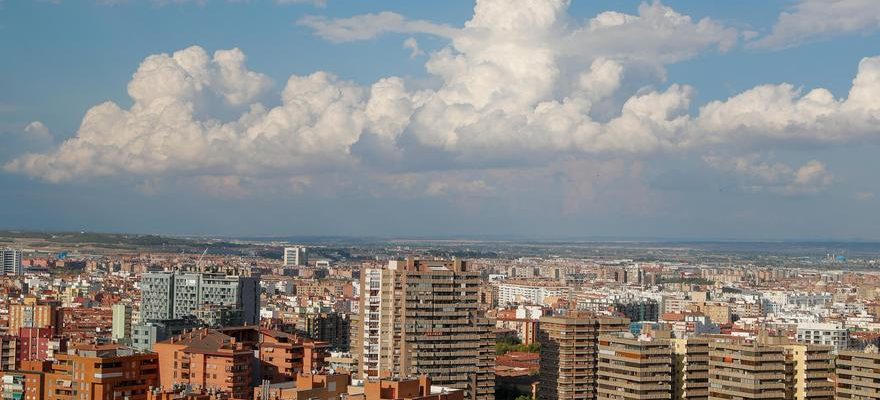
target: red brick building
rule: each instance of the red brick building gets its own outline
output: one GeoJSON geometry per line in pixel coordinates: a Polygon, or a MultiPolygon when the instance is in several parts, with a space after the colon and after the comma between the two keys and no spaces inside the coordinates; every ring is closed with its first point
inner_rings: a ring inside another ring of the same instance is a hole
{"type": "Polygon", "coordinates": [[[19,342],[17,352],[17,358],[18,362],[29,361],[42,361],[53,357],[56,352],[66,352],[68,339],[54,335],[53,329],[49,328],[19,328],[19,342]]]}
{"type": "Polygon", "coordinates": [[[231,400],[248,400],[252,397],[253,369],[256,364],[253,347],[217,330],[207,329],[198,329],[180,335],[154,345],[154,350],[158,355],[160,367],[160,386],[167,389],[177,384],[187,384],[204,389],[227,394],[231,400]]]}
{"type": "Polygon", "coordinates": [[[309,372],[322,369],[325,365],[325,359],[329,354],[329,344],[325,342],[313,341],[295,335],[273,330],[264,329],[260,331],[259,355],[263,377],[273,383],[292,380],[301,372],[309,372]]]}
{"type": "Polygon", "coordinates": [[[45,374],[45,400],[98,400],[127,398],[131,400],[146,400],[148,388],[158,386],[158,365],[156,353],[139,353],[132,349],[116,345],[84,345],[73,347],[65,353],[56,355],[56,361],[51,364],[51,371],[45,374]]]}

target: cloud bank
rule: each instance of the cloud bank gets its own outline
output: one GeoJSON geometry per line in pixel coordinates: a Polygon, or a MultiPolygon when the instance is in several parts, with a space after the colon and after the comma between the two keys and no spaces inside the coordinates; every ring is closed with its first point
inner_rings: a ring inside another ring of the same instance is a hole
{"type": "MultiPolygon", "coordinates": [[[[725,145],[750,151],[770,143],[844,144],[876,141],[880,136],[880,57],[862,59],[847,97],[837,99],[826,89],[805,90],[788,83],[761,85],[726,99],[709,102],[690,112],[696,88],[665,82],[665,67],[709,51],[724,52],[737,44],[739,32],[709,18],[695,20],[658,2],[642,4],[636,14],[604,12],[581,24],[569,17],[567,0],[519,1],[479,0],[472,18],[459,29],[386,12],[341,19],[310,17],[299,21],[332,42],[366,40],[385,33],[425,34],[448,38],[449,45],[426,54],[425,70],[439,83],[430,89],[414,89],[402,77],[388,77],[364,86],[321,71],[288,79],[275,106],[265,106],[263,101],[273,84],[268,77],[247,67],[245,54],[237,49],[216,51],[212,56],[198,46],[145,58],[127,86],[133,105],[127,109],[109,101],[88,110],[76,134],[51,152],[28,154],[8,162],[3,168],[55,183],[101,176],[135,175],[143,178],[186,175],[205,178],[199,182],[210,188],[237,187],[242,179],[276,177],[303,182],[308,174],[362,170],[398,176],[405,171],[485,170],[502,165],[548,165],[561,158],[634,157],[656,154],[707,154],[725,145]],[[239,110],[236,118],[223,118],[228,110],[239,110]]],[[[708,160],[710,166],[752,178],[782,194],[811,193],[828,187],[834,180],[823,164],[815,159],[797,168],[744,160],[708,160]]],[[[476,175],[450,182],[472,192],[491,190],[493,184],[476,175]]],[[[439,179],[425,190],[429,196],[454,185],[439,179]]],[[[422,52],[414,38],[404,44],[415,56],[422,52]]]]}

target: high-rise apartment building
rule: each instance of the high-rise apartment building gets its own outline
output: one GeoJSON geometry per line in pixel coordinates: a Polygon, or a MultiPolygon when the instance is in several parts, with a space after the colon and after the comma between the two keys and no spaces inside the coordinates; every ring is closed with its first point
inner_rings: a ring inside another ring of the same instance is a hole
{"type": "Polygon", "coordinates": [[[835,395],[834,383],[830,380],[834,377],[832,346],[800,344],[787,344],[782,346],[785,352],[786,359],[787,389],[787,399],[792,400],[833,400],[835,395]]]}
{"type": "Polygon", "coordinates": [[[128,344],[131,338],[132,332],[132,308],[130,304],[122,303],[117,303],[112,306],[112,324],[111,337],[114,341],[121,342],[128,344]]]}
{"type": "Polygon", "coordinates": [[[359,321],[362,323],[362,328],[356,329],[353,352],[361,357],[360,370],[363,376],[378,376],[380,371],[393,371],[398,364],[399,351],[395,352],[400,339],[398,316],[400,312],[402,287],[400,283],[400,272],[391,268],[369,268],[362,271],[359,321]]]}
{"type": "Polygon", "coordinates": [[[837,379],[836,400],[873,400],[880,399],[880,391],[876,382],[880,382],[880,354],[875,346],[870,346],[864,351],[841,351],[838,355],[836,363],[836,373],[837,379]]]}
{"type": "Polygon", "coordinates": [[[649,299],[630,302],[622,303],[616,303],[614,306],[615,310],[634,322],[647,321],[657,321],[659,316],[659,305],[657,301],[649,299]]]}
{"type": "Polygon", "coordinates": [[[45,399],[50,400],[100,400],[115,399],[146,400],[148,389],[159,385],[159,370],[156,353],[138,353],[132,349],[113,345],[84,345],[69,349],[66,353],[56,354],[56,362],[51,364],[52,371],[46,374],[45,399]]]}
{"type": "Polygon", "coordinates": [[[359,354],[362,376],[370,376],[427,374],[438,385],[464,390],[468,399],[492,399],[494,395],[494,324],[484,316],[479,308],[480,272],[471,269],[465,260],[425,260],[409,258],[405,261],[391,261],[386,268],[368,268],[362,271],[360,315],[361,327],[357,333],[354,351],[359,354]]]}
{"type": "Polygon", "coordinates": [[[140,278],[139,287],[141,291],[141,300],[139,308],[141,323],[152,320],[164,320],[173,319],[173,304],[175,274],[167,272],[150,272],[141,274],[140,278]]]}
{"type": "Polygon", "coordinates": [[[346,314],[335,312],[312,312],[299,314],[296,323],[296,328],[297,332],[309,338],[319,341],[328,342],[335,351],[348,351],[350,345],[349,341],[350,337],[351,322],[346,314]]]}
{"type": "Polygon", "coordinates": [[[7,248],[5,249],[0,249],[0,273],[7,275],[21,275],[23,271],[22,268],[22,254],[20,250],[7,248]]]}
{"type": "Polygon", "coordinates": [[[556,316],[545,316],[540,319],[538,337],[538,341],[541,345],[540,382],[539,399],[544,400],[589,400],[596,399],[596,386],[598,362],[598,338],[600,334],[609,333],[628,332],[630,322],[627,318],[597,316],[591,313],[581,312],[570,312],[569,314],[556,316]]]}
{"type": "Polygon", "coordinates": [[[210,326],[239,325],[245,324],[254,325],[259,324],[259,279],[255,277],[233,276],[220,273],[153,272],[141,274],[140,288],[142,292],[141,321],[179,319],[191,316],[197,316],[210,326]]]}
{"type": "Polygon", "coordinates": [[[301,246],[297,246],[293,247],[285,247],[283,255],[283,266],[308,266],[308,248],[301,246]]]}
{"type": "Polygon", "coordinates": [[[697,336],[670,340],[673,353],[673,400],[708,400],[709,386],[709,366],[710,338],[697,336]]]}
{"type": "Polygon", "coordinates": [[[786,400],[786,360],[784,347],[762,344],[757,341],[747,342],[735,339],[716,339],[710,343],[709,400],[716,400],[740,399],[745,400],[786,400]]]}
{"type": "Polygon", "coordinates": [[[11,304],[9,308],[9,322],[8,331],[17,333],[21,327],[31,328],[50,328],[57,332],[60,326],[61,321],[59,315],[59,303],[55,301],[40,301],[34,296],[26,296],[19,304],[11,304]]]}
{"type": "Polygon", "coordinates": [[[672,361],[670,344],[667,339],[650,337],[643,335],[636,337],[627,332],[600,336],[598,350],[597,397],[601,400],[668,400],[672,398],[672,361]]]}

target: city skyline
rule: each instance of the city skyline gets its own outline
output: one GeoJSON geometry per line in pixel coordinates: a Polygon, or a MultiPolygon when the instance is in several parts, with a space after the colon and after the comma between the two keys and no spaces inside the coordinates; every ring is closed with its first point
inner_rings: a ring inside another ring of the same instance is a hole
{"type": "Polygon", "coordinates": [[[880,249],[843,255],[798,253],[799,244],[784,244],[779,251],[749,247],[672,248],[622,243],[619,247],[585,244],[484,242],[398,245],[360,241],[291,247],[279,242],[254,243],[89,235],[1,235],[0,241],[11,244],[13,266],[0,276],[0,309],[6,314],[0,326],[0,387],[5,397],[26,400],[55,400],[128,398],[132,400],[340,400],[637,400],[644,399],[697,400],[764,399],[787,400],[876,400],[880,336],[880,249]]]}
{"type": "Polygon", "coordinates": [[[0,45],[10,57],[0,70],[0,185],[0,229],[52,230],[234,236],[454,237],[861,240],[880,240],[879,182],[873,177],[880,126],[880,46],[879,3],[867,0],[739,2],[735,5],[678,1],[507,2],[498,0],[441,3],[325,1],[130,1],[0,1],[0,45]]]}

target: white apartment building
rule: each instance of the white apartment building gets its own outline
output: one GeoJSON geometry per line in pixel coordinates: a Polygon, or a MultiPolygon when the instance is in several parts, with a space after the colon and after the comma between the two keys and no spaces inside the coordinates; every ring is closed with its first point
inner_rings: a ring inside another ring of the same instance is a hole
{"type": "Polygon", "coordinates": [[[570,292],[570,288],[562,286],[552,286],[536,285],[513,283],[500,283],[498,286],[498,303],[502,305],[507,304],[525,304],[546,305],[545,300],[549,297],[566,298],[570,292]]]}
{"type": "Polygon", "coordinates": [[[22,255],[21,251],[13,249],[0,249],[0,273],[7,275],[22,275],[22,255]]]}
{"type": "Polygon", "coordinates": [[[835,351],[846,350],[849,346],[849,334],[848,330],[837,324],[833,323],[804,323],[797,326],[797,339],[798,343],[825,345],[829,345],[834,347],[835,351]]]}
{"type": "Polygon", "coordinates": [[[296,246],[294,247],[285,247],[283,255],[283,266],[308,266],[308,248],[301,246],[296,246]]]}

